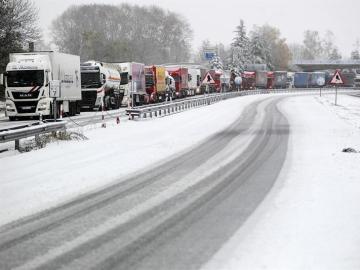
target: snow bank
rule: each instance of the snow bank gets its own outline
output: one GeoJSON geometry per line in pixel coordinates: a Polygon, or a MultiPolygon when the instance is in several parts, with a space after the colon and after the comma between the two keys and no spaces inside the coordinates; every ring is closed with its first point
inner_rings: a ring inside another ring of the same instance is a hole
{"type": "Polygon", "coordinates": [[[187,149],[229,125],[240,115],[244,107],[255,100],[267,98],[269,95],[257,95],[237,98],[161,118],[150,120],[121,122],[121,125],[108,124],[108,128],[104,129],[99,128],[93,129],[85,128],[85,135],[91,140],[78,142],[63,142],[51,144],[40,150],[13,156],[8,156],[1,159],[0,168],[1,173],[0,186],[0,225],[55,205],[79,195],[106,185],[114,181],[121,181],[122,177],[140,170],[148,166],[153,166],[167,159],[176,153],[187,149]]]}
{"type": "Polygon", "coordinates": [[[203,269],[315,269],[360,269],[360,172],[359,168],[360,160],[360,154],[342,153],[343,148],[352,147],[360,151],[360,132],[359,128],[360,118],[359,110],[360,106],[360,99],[347,96],[339,96],[339,106],[333,106],[334,98],[332,94],[324,97],[302,97],[290,98],[282,104],[281,109],[286,115],[291,125],[291,132],[288,157],[279,179],[275,186],[262,204],[239,231],[233,236],[203,269]]]}

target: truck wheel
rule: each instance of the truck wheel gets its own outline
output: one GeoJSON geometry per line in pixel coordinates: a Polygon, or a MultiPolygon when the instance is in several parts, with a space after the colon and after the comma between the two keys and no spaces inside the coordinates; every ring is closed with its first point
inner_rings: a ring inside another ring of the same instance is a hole
{"type": "Polygon", "coordinates": [[[81,106],[79,101],[76,101],[76,114],[80,114],[81,112],[81,106]]]}

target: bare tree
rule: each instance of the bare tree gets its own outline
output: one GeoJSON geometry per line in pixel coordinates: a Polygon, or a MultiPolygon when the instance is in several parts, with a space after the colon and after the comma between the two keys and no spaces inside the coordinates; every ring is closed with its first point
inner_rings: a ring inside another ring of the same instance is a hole
{"type": "Polygon", "coordinates": [[[17,52],[22,50],[27,42],[32,41],[37,41],[40,37],[40,31],[37,25],[38,10],[32,0],[0,0],[0,70],[0,74],[4,71],[9,60],[8,56],[10,52],[17,52]]]}
{"type": "Polygon", "coordinates": [[[291,59],[291,54],[288,46],[285,39],[281,37],[280,30],[267,24],[262,26],[254,26],[253,30],[250,32],[253,58],[255,63],[261,64],[265,64],[272,70],[284,70],[288,68],[288,65],[291,59]]]}
{"type": "Polygon", "coordinates": [[[322,44],[319,32],[317,31],[306,30],[304,33],[304,41],[303,39],[304,47],[304,59],[309,60],[315,59],[320,57],[321,56],[323,51],[322,46],[322,44]]]}
{"type": "Polygon", "coordinates": [[[103,5],[91,5],[73,6],[69,8],[59,17],[52,23],[52,33],[54,42],[62,51],[80,55],[82,60],[96,59],[102,61],[115,61],[120,62],[133,61],[142,62],[148,64],[157,64],[165,62],[173,62],[186,61],[190,55],[190,43],[192,36],[192,32],[186,20],[177,14],[167,11],[155,6],[143,7],[127,4],[123,4],[119,6],[103,5]]]}

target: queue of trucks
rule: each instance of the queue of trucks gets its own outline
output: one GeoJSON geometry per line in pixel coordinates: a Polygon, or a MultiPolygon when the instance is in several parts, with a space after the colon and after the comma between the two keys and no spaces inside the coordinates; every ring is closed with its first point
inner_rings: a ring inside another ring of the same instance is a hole
{"type": "MultiPolygon", "coordinates": [[[[81,110],[106,110],[117,109],[123,106],[136,106],[144,104],[153,103],[207,93],[212,93],[238,90],[267,89],[323,87],[332,79],[330,72],[306,72],[268,71],[262,69],[250,68],[240,74],[233,71],[229,71],[209,69],[197,64],[170,64],[145,66],[141,63],[130,62],[122,63],[108,63],[96,61],[88,61],[81,63],[79,56],[50,51],[46,52],[10,53],[10,61],[6,67],[6,71],[0,78],[4,78],[6,103],[6,114],[11,121],[22,116],[31,117],[49,117],[53,115],[54,108],[69,116],[79,114],[81,110]],[[59,82],[60,87],[56,96],[52,93],[51,86],[54,82],[59,82]]],[[[344,73],[345,86],[353,86],[360,81],[357,77],[344,73]]]]}

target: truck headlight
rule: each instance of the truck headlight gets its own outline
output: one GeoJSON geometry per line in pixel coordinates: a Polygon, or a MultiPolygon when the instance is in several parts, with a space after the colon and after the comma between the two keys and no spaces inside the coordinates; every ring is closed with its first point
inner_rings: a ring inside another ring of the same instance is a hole
{"type": "Polygon", "coordinates": [[[6,110],[9,111],[15,112],[15,108],[13,104],[11,103],[6,103],[6,110]]]}
{"type": "Polygon", "coordinates": [[[46,101],[40,101],[38,106],[38,110],[46,110],[48,106],[48,102],[46,101]]]}

